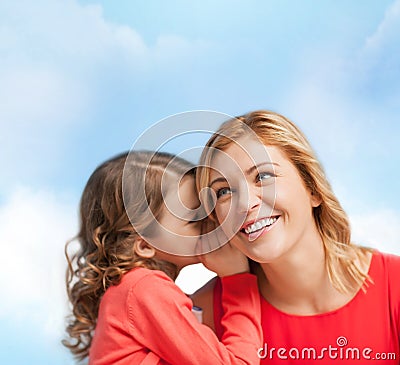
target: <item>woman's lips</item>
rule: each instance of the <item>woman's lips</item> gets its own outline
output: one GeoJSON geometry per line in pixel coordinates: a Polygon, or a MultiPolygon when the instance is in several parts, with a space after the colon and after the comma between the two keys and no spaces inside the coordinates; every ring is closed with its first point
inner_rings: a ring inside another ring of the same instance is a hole
{"type": "Polygon", "coordinates": [[[269,217],[263,218],[251,223],[246,225],[245,228],[241,228],[241,232],[247,236],[248,236],[249,241],[253,241],[255,240],[263,234],[269,231],[275,224],[278,220],[280,216],[273,216],[269,217]]]}

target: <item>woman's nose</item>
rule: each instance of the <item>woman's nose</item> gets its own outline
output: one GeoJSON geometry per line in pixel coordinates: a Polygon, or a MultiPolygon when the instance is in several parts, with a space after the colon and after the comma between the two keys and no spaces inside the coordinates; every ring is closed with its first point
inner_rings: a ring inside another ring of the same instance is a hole
{"type": "Polygon", "coordinates": [[[261,189],[259,188],[253,188],[247,187],[242,189],[241,188],[238,199],[238,211],[241,213],[246,213],[255,209],[259,208],[262,200],[261,197],[261,189]]]}

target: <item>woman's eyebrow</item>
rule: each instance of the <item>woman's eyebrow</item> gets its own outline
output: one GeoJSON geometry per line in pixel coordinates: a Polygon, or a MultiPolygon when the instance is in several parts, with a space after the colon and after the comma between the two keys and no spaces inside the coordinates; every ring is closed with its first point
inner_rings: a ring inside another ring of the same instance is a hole
{"type": "Polygon", "coordinates": [[[258,170],[259,168],[260,167],[264,165],[270,165],[281,166],[277,163],[273,162],[266,161],[268,162],[263,162],[253,166],[249,168],[246,172],[246,174],[251,174],[254,170],[258,170]]]}
{"type": "MultiPolygon", "coordinates": [[[[277,163],[267,161],[269,162],[263,162],[253,166],[249,168],[246,172],[246,174],[250,174],[255,170],[260,169],[258,168],[264,165],[270,165],[281,166],[277,163]]],[[[226,182],[227,180],[223,177],[219,177],[215,179],[209,184],[209,188],[210,187],[215,183],[220,182],[226,182]]]]}

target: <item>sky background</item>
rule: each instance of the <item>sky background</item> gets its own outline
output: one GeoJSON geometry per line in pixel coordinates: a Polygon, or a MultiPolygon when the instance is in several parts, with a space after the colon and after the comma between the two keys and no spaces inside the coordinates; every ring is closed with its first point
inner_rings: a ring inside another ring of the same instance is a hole
{"type": "MultiPolygon", "coordinates": [[[[51,0],[21,1],[0,0],[0,161],[2,168],[0,183],[0,242],[2,254],[0,316],[0,364],[74,364],[73,358],[60,345],[68,306],[64,286],[65,263],[63,249],[65,242],[76,233],[78,201],[87,179],[97,165],[111,156],[130,148],[141,133],[158,121],[173,114],[191,110],[213,110],[233,115],[239,115],[255,109],[272,109],[294,120],[305,132],[323,164],[335,191],[351,219],[354,241],[376,247],[384,251],[400,254],[400,195],[398,191],[400,176],[400,1],[386,0],[347,1],[343,0],[297,1],[226,0],[216,1],[131,1],[51,0]]],[[[210,276],[199,267],[183,271],[179,285],[190,293],[210,276]]]]}

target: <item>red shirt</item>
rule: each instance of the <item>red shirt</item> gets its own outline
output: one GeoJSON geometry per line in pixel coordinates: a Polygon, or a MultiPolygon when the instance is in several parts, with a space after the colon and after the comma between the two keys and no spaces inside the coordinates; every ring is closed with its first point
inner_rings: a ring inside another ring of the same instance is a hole
{"type": "Polygon", "coordinates": [[[98,319],[89,355],[89,365],[174,364],[178,365],[193,364],[203,365],[244,364],[259,364],[257,350],[262,342],[262,333],[260,321],[260,299],[257,286],[257,279],[254,275],[246,273],[222,278],[222,295],[224,316],[222,318],[223,333],[221,343],[210,328],[198,322],[192,312],[192,302],[167,275],[160,271],[141,268],[135,268],[123,276],[120,284],[107,289],[100,303],[98,319]]]}
{"type": "MultiPolygon", "coordinates": [[[[374,252],[369,271],[369,275],[373,281],[367,289],[365,294],[361,289],[352,300],[341,308],[325,313],[307,316],[286,314],[269,304],[265,299],[261,298],[262,322],[264,338],[264,346],[259,350],[259,354],[262,359],[260,364],[286,364],[307,365],[316,363],[333,365],[338,364],[383,364],[388,365],[400,364],[400,257],[391,255],[374,252]]],[[[221,333],[219,323],[221,318],[220,297],[220,285],[218,280],[214,290],[214,316],[217,333],[221,333]]]]}

